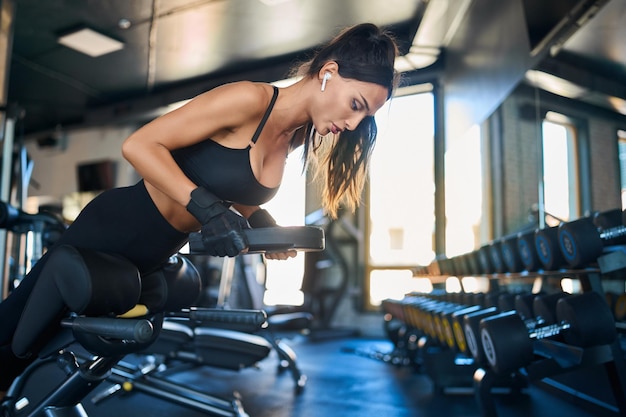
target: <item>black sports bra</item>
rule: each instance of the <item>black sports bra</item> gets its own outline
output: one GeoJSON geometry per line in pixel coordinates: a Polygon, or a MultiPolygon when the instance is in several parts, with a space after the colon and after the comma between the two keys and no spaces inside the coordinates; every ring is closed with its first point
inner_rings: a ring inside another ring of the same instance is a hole
{"type": "Polygon", "coordinates": [[[242,149],[227,148],[211,139],[206,140],[190,146],[172,151],[174,159],[182,170],[196,185],[205,187],[221,199],[230,202],[253,206],[260,205],[270,200],[277,192],[279,187],[269,188],[259,183],[252,170],[249,152],[253,144],[257,141],[277,99],[278,93],[278,88],[274,86],[274,92],[270,103],[251,140],[251,145],[242,149]]]}

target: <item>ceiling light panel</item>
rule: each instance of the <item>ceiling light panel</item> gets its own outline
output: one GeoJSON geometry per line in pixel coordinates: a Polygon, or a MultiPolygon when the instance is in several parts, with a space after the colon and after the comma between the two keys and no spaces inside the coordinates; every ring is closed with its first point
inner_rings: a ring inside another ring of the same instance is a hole
{"type": "Polygon", "coordinates": [[[125,46],[123,43],[88,28],[84,28],[65,35],[58,38],[58,42],[63,45],[90,56],[95,57],[101,56],[121,49],[125,46]]]}

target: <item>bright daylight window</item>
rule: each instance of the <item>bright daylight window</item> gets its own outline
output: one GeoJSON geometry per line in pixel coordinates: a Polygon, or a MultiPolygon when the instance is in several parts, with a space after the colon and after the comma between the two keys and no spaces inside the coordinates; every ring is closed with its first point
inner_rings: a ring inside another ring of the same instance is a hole
{"type": "Polygon", "coordinates": [[[450,257],[473,251],[478,245],[480,224],[482,217],[482,186],[483,176],[481,152],[481,134],[479,125],[473,125],[466,134],[457,138],[448,139],[445,155],[445,193],[446,229],[446,255],[450,257]]]}
{"type": "Polygon", "coordinates": [[[554,122],[544,119],[542,128],[543,148],[543,180],[545,213],[547,213],[546,222],[547,226],[555,226],[560,220],[567,221],[579,216],[579,202],[577,174],[577,158],[575,142],[572,126],[554,122]]]}
{"type": "Polygon", "coordinates": [[[408,95],[399,95],[391,99],[377,114],[378,135],[370,170],[368,207],[369,211],[369,254],[366,267],[369,284],[369,304],[377,307],[384,298],[399,298],[411,291],[428,291],[432,288],[429,279],[420,280],[412,277],[410,266],[430,264],[434,257],[433,243],[434,221],[434,110],[433,95],[430,91],[408,95]]]}

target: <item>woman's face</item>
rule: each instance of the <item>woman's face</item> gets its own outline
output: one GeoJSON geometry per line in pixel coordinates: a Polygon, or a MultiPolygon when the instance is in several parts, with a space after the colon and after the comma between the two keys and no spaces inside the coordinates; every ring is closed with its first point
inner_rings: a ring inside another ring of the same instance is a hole
{"type": "Polygon", "coordinates": [[[324,136],[330,133],[338,134],[345,130],[354,130],[366,116],[372,116],[387,102],[388,89],[380,85],[348,78],[344,78],[335,72],[327,83],[325,91],[321,92],[321,98],[318,109],[313,120],[315,128],[320,135],[324,136]]]}

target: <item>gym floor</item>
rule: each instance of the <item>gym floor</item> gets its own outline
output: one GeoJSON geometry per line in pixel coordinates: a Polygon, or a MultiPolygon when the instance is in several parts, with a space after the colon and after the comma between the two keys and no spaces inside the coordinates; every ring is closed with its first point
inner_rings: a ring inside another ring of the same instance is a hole
{"type": "MultiPolygon", "coordinates": [[[[168,376],[172,380],[192,388],[231,399],[234,392],[239,392],[245,412],[251,417],[318,417],[322,416],[361,417],[442,417],[481,417],[481,411],[471,389],[437,393],[430,377],[409,367],[397,367],[368,356],[365,352],[389,352],[392,344],[385,340],[354,337],[329,339],[316,341],[301,335],[284,335],[283,338],[296,352],[300,369],[307,377],[307,385],[301,393],[296,394],[294,382],[289,372],[277,372],[278,361],[274,352],[256,367],[233,371],[204,367],[179,371],[168,376]]],[[[569,417],[600,416],[597,412],[589,413],[576,406],[531,384],[519,394],[494,394],[498,416],[517,417],[552,417],[556,412],[569,417]]],[[[88,398],[84,405],[90,417],[104,417],[128,415],[194,417],[208,414],[136,392],[113,396],[95,405],[88,398]]],[[[96,393],[110,385],[97,388],[96,393]]]]}

